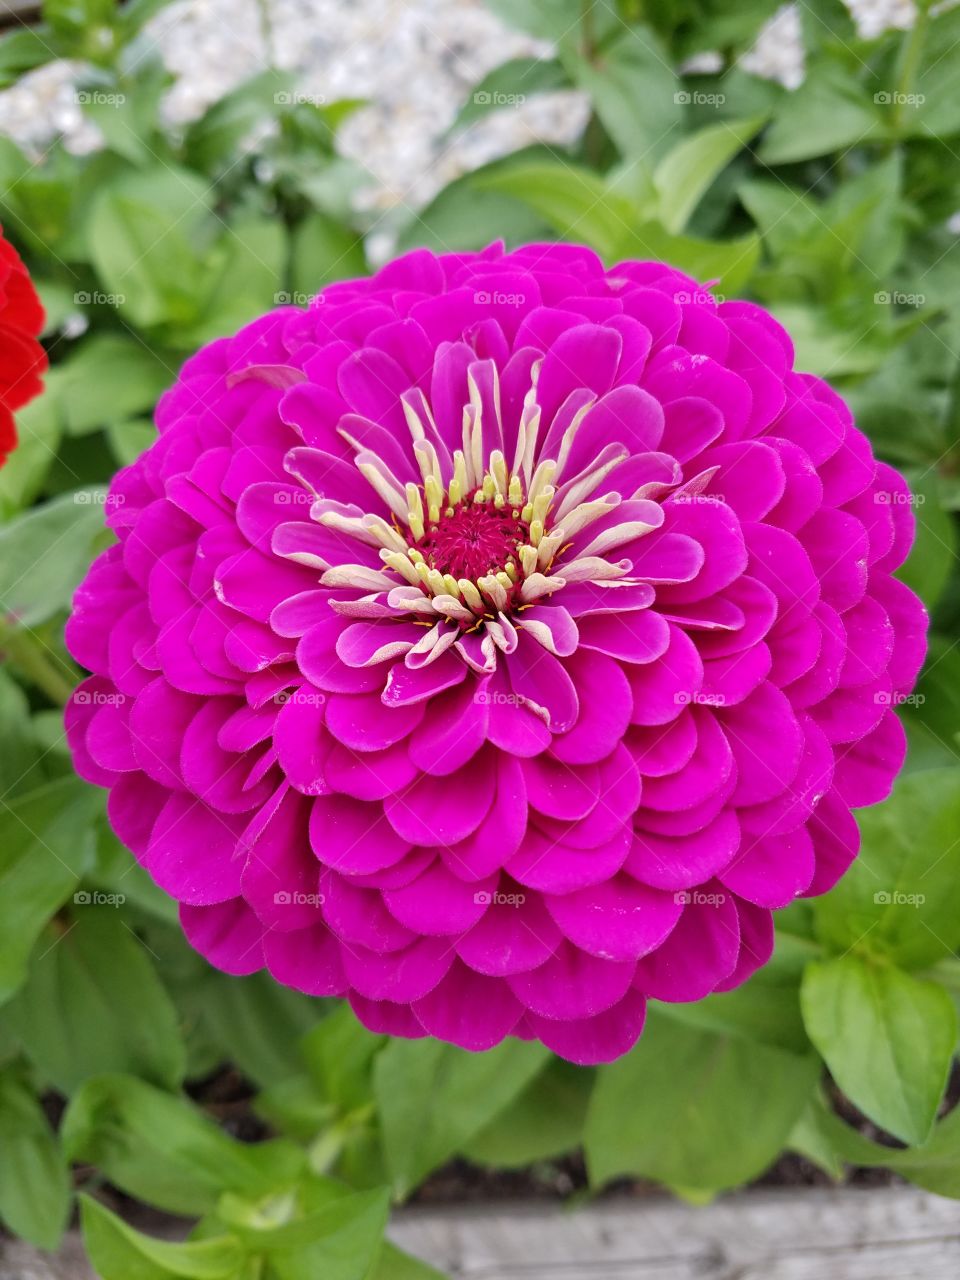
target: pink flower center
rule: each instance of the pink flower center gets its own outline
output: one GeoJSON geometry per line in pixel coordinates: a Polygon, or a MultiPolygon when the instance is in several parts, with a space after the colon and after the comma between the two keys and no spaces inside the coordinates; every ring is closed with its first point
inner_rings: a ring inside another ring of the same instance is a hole
{"type": "Polygon", "coordinates": [[[430,567],[454,578],[476,581],[485,576],[509,568],[516,570],[516,554],[519,546],[530,541],[530,525],[511,504],[499,507],[487,502],[473,500],[474,495],[470,494],[466,501],[441,513],[439,521],[428,525],[423,534],[414,544],[430,567]]]}

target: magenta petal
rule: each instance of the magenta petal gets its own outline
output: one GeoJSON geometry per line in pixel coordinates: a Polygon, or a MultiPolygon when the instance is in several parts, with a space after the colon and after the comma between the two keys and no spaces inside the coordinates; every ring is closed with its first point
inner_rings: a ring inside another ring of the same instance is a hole
{"type": "Polygon", "coordinates": [[[361,947],[352,946],[343,950],[342,961],[349,983],[361,995],[372,1000],[388,1000],[400,1003],[408,1003],[421,998],[436,986],[449,969],[455,958],[454,945],[449,939],[425,937],[418,939],[404,950],[386,953],[377,953],[361,947]]]}
{"type": "Polygon", "coordinates": [[[181,905],[179,914],[182,927],[190,944],[216,967],[234,976],[245,976],[259,971],[264,965],[262,941],[264,930],[254,914],[241,898],[234,898],[212,906],[181,905]]]}
{"type": "Polygon", "coordinates": [[[263,946],[265,960],[270,973],[278,981],[311,996],[337,996],[345,994],[347,985],[341,961],[340,945],[324,924],[319,923],[311,927],[289,933],[271,932],[265,935],[263,946]]]}
{"type": "Polygon", "coordinates": [[[616,1005],[591,1017],[559,1021],[527,1012],[525,1022],[531,1033],[561,1058],[581,1066],[591,1066],[613,1061],[630,1050],[642,1032],[646,1011],[646,1000],[637,990],[628,990],[616,1005]]]}
{"type": "Polygon", "coordinates": [[[448,777],[419,776],[402,792],[385,800],[384,811],[396,835],[412,844],[428,846],[453,845],[471,835],[485,818],[493,801],[496,773],[492,756],[484,752],[467,767],[448,777]]]}
{"type": "Polygon", "coordinates": [[[713,882],[676,896],[683,904],[683,912],[673,932],[663,946],[640,961],[634,985],[647,996],[673,1002],[701,1000],[732,974],[740,953],[740,932],[739,917],[733,896],[713,882]]]}
{"type": "Polygon", "coordinates": [[[528,1010],[543,1017],[566,1020],[589,1017],[602,1012],[618,1002],[629,988],[635,969],[635,962],[618,962],[589,955],[568,942],[562,942],[553,956],[537,969],[509,976],[507,980],[514,993],[528,1010]]]}
{"type": "Polygon", "coordinates": [[[455,935],[470,930],[487,911],[496,882],[493,876],[483,881],[467,883],[451,874],[442,860],[437,860],[415,879],[405,886],[384,892],[384,903],[392,915],[413,933],[423,935],[455,935]]]}
{"type": "Polygon", "coordinates": [[[407,1005],[384,1000],[370,1000],[351,990],[348,994],[349,1003],[359,1021],[369,1030],[377,1034],[403,1037],[409,1039],[423,1038],[426,1034],[411,1007],[407,1005]]]}
{"type": "Polygon", "coordinates": [[[523,1013],[523,1007],[503,979],[484,976],[471,970],[457,960],[434,989],[411,1005],[425,1032],[471,1051],[483,1051],[500,1043],[512,1030],[523,1013]]]}
{"type": "Polygon", "coordinates": [[[238,857],[238,843],[244,821],[242,816],[225,816],[211,809],[196,797],[173,792],[157,818],[144,862],[145,867],[158,884],[180,902],[198,906],[210,906],[239,896],[244,860],[242,849],[238,857]]]}
{"type": "Polygon", "coordinates": [[[814,875],[815,857],[813,841],[805,827],[784,835],[745,839],[739,853],[718,875],[720,882],[740,897],[762,907],[783,908],[807,889],[814,875]]]}
{"type": "Polygon", "coordinates": [[[576,688],[564,664],[543,649],[529,634],[521,632],[517,649],[510,655],[508,666],[511,684],[515,694],[543,720],[553,733],[563,733],[574,724],[578,716],[579,704],[576,688]]]}
{"type": "Polygon", "coordinates": [[[327,795],[314,798],[309,823],[310,844],[317,858],[326,865],[345,874],[363,874],[393,865],[401,859],[414,842],[403,839],[387,820],[382,803],[368,803],[343,796],[327,795]]]}
{"type": "Polygon", "coordinates": [[[668,936],[680,916],[681,906],[673,895],[649,888],[623,873],[610,880],[563,896],[548,896],[546,902],[552,916],[567,939],[582,950],[604,959],[623,961],[634,960],[660,946],[668,936]]]}
{"type": "Polygon", "coordinates": [[[492,976],[504,976],[529,970],[540,966],[553,954],[561,940],[560,931],[547,911],[540,894],[524,892],[521,887],[502,881],[497,891],[492,895],[490,905],[478,923],[455,944],[461,959],[475,971],[492,976]]]}
{"type": "Polygon", "coordinates": [[[621,667],[614,659],[599,653],[579,652],[567,660],[567,670],[573,682],[579,709],[574,726],[553,740],[552,754],[567,765],[576,766],[602,760],[614,750],[628,726],[632,702],[628,680],[621,667]]]}

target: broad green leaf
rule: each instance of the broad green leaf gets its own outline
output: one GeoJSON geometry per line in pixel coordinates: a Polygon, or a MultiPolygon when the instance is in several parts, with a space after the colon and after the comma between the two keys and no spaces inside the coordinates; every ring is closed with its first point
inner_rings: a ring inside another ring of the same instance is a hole
{"type": "Polygon", "coordinates": [[[680,141],[661,159],[654,172],[653,179],[659,198],[659,218],[668,231],[675,234],[683,230],[700,201],[719,174],[739,151],[750,141],[763,125],[765,117],[754,117],[749,119],[726,121],[706,127],[680,141]]]}
{"type": "Polygon", "coordinates": [[[58,58],[57,43],[49,29],[40,27],[22,27],[4,35],[0,41],[0,88],[5,88],[15,83],[23,74],[58,58]]]}
{"type": "Polygon", "coordinates": [[[625,27],[621,23],[616,38],[591,54],[561,50],[560,57],[575,84],[588,93],[594,110],[622,156],[652,162],[669,150],[681,137],[685,102],[688,98],[673,67],[671,57],[654,31],[641,25],[625,27]]]}
{"type": "Polygon", "coordinates": [[[519,1095],[484,1128],[463,1146],[462,1152],[471,1162],[498,1167],[522,1167],[575,1150],[581,1143],[587,1108],[593,1084],[593,1073],[555,1058],[533,1079],[519,1095]]]}
{"type": "Polygon", "coordinates": [[[755,1178],[776,1158],[812,1093],[820,1066],[814,1055],[799,1056],[746,1040],[692,1029],[656,1012],[650,1015],[645,1033],[632,1053],[599,1069],[588,1115],[584,1142],[591,1183],[597,1187],[622,1174],[651,1178],[685,1194],[699,1198],[755,1178]]]}
{"type": "Polygon", "coordinates": [[[197,298],[202,299],[203,313],[197,325],[178,335],[178,340],[190,345],[199,345],[236,330],[277,304],[278,283],[281,279],[287,245],[284,231],[278,219],[244,218],[226,227],[216,245],[209,253],[204,265],[210,291],[197,287],[197,298]]]}
{"type": "Polygon", "coordinates": [[[357,1019],[349,1005],[344,1003],[329,1013],[303,1039],[300,1052],[309,1073],[322,1092],[323,1096],[343,1111],[352,1110],[367,1103],[372,1095],[372,1071],[376,1054],[386,1044],[386,1038],[368,1031],[357,1019]]]}
{"type": "Polygon", "coordinates": [[[5,801],[34,787],[43,780],[42,773],[38,776],[35,771],[38,762],[39,754],[31,722],[29,705],[23,688],[0,666],[0,741],[3,745],[0,751],[0,795],[5,801]]]}
{"type": "Polygon", "coordinates": [[[46,922],[77,887],[80,877],[89,869],[94,857],[93,820],[102,803],[99,794],[78,779],[69,777],[0,803],[0,1002],[10,997],[24,980],[28,955],[46,922]]]}
{"type": "Polygon", "coordinates": [[[0,470],[0,518],[7,519],[33,502],[41,491],[45,478],[56,458],[56,453],[65,424],[65,414],[54,388],[60,370],[50,370],[45,377],[45,391],[38,398],[19,410],[16,415],[18,445],[0,470]]]}
{"type": "Polygon", "coordinates": [[[110,334],[93,335],[60,367],[57,387],[69,432],[75,435],[85,434],[141,413],[151,413],[161,393],[177,379],[175,357],[165,358],[136,338],[110,334]]]}
{"type": "Polygon", "coordinates": [[[907,100],[900,104],[899,120],[901,136],[927,138],[933,136],[950,137],[960,131],[960,104],[956,92],[957,77],[960,72],[960,54],[957,49],[960,38],[960,15],[954,10],[940,11],[927,25],[922,47],[922,55],[915,80],[908,88],[907,100]]]}
{"type": "MultiPolygon", "coordinates": [[[[696,1002],[663,1005],[659,1010],[662,1015],[691,1026],[802,1054],[809,1050],[809,1043],[804,1030],[799,1004],[799,986],[797,981],[777,974],[774,970],[762,969],[744,985],[730,992],[710,996],[696,1002]]],[[[783,947],[783,938],[778,940],[778,949],[783,947]]]]}
{"type": "Polygon", "coordinates": [[[449,1280],[446,1276],[419,1259],[401,1251],[389,1242],[385,1241],[378,1258],[368,1280],[449,1280]]]}
{"type": "Polygon", "coordinates": [[[820,1121],[823,1132],[840,1158],[852,1164],[868,1167],[889,1167],[912,1183],[941,1196],[960,1200],[960,1108],[955,1107],[947,1116],[936,1124],[929,1139],[921,1145],[905,1149],[898,1149],[873,1142],[829,1112],[820,1121]]]}
{"type": "Polygon", "coordinates": [[[622,241],[630,233],[635,220],[631,202],[610,192],[600,177],[589,170],[565,163],[561,165],[547,161],[532,161],[525,164],[517,164],[473,176],[471,184],[481,190],[495,191],[512,196],[526,204],[542,217],[562,236],[587,243],[607,258],[615,256],[622,241]]]}
{"type": "Polygon", "coordinates": [[[682,235],[671,235],[658,222],[643,223],[627,233],[617,245],[615,257],[660,258],[703,282],[718,281],[717,290],[724,295],[732,295],[741,291],[754,272],[760,253],[760,239],[752,234],[727,242],[715,242],[682,235]]]}
{"type": "Polygon", "coordinates": [[[203,115],[187,129],[184,144],[186,162],[190,168],[213,173],[233,167],[249,135],[264,121],[276,116],[291,103],[295,79],[292,74],[269,69],[250,78],[213,103],[203,115]]]}
{"type": "Polygon", "coordinates": [[[88,1195],[82,1195],[80,1199],[84,1242],[89,1257],[102,1280],[165,1280],[169,1277],[183,1277],[187,1280],[233,1280],[242,1261],[243,1253],[238,1241],[230,1236],[185,1243],[174,1243],[153,1238],[138,1231],[88,1195]]]}
{"type": "Polygon", "coordinates": [[[69,1095],[88,1078],[108,1072],[125,1072],[173,1089],[182,1081],[185,1065],[185,1054],[176,1012],[142,943],[122,919],[123,904],[94,906],[100,895],[109,899],[120,895],[81,891],[75,894],[73,918],[67,931],[53,930],[41,938],[26,983],[8,1009],[8,1015],[32,1063],[63,1093],[69,1095]]]}
{"type": "Polygon", "coordinates": [[[448,1159],[515,1099],[542,1067],[548,1052],[540,1045],[511,1039],[484,1053],[470,1053],[433,1039],[409,1040],[395,1039],[378,1055],[373,1072],[386,1161],[397,1196],[407,1196],[429,1171],[448,1159]]]}
{"type": "Polygon", "coordinates": [[[100,192],[91,207],[87,229],[90,256],[105,292],[112,297],[122,316],[136,327],[187,325],[196,319],[202,300],[202,290],[198,289],[203,253],[215,225],[210,218],[211,191],[195,173],[167,166],[122,176],[100,192]]]}
{"type": "Polygon", "coordinates": [[[4,1156],[0,1162],[0,1218],[11,1232],[44,1249],[56,1249],[67,1223],[70,1207],[71,1189],[67,1163],[40,1103],[17,1073],[7,1070],[0,1072],[0,1147],[4,1156]]]}
{"type": "Polygon", "coordinates": [[[475,85],[451,126],[451,131],[462,128],[494,111],[516,107],[523,104],[531,95],[567,88],[570,82],[564,67],[557,60],[531,57],[519,57],[504,63],[494,69],[475,85]]]}
{"type": "Polygon", "coordinates": [[[34,628],[67,607],[92,558],[95,541],[103,532],[105,496],[101,490],[81,489],[43,503],[0,527],[0,629],[34,628]]]}
{"type": "Polygon", "coordinates": [[[278,303],[287,302],[304,306],[327,284],[336,280],[366,274],[367,268],[362,239],[351,229],[322,213],[313,211],[293,230],[290,247],[291,259],[290,263],[291,297],[278,297],[278,303]]]}
{"type": "Polygon", "coordinates": [[[855,1105],[881,1127],[907,1143],[920,1144],[928,1138],[944,1091],[957,1039],[957,1014],[948,993],[933,982],[918,980],[892,965],[865,961],[853,954],[811,964],[804,977],[801,1000],[806,1028],[836,1081],[855,1105]]]}
{"type": "Polygon", "coordinates": [[[157,440],[157,429],[148,418],[135,418],[110,424],[105,430],[112,452],[119,466],[126,466],[132,463],[157,440]]]}
{"type": "Polygon", "coordinates": [[[882,136],[883,126],[881,117],[868,92],[845,66],[831,60],[824,60],[811,66],[802,85],[782,99],[760,149],[760,160],[769,165],[794,163],[838,151],[843,151],[860,142],[882,136]]]}
{"type": "MultiPolygon", "coordinates": [[[[400,251],[421,247],[429,248],[438,253],[447,251],[452,244],[463,250],[479,250],[489,244],[493,227],[510,247],[550,238],[551,221],[540,215],[519,197],[483,186],[486,176],[507,171],[514,163],[501,163],[465,176],[448,185],[422,210],[410,214],[399,235],[397,247],[400,251]]],[[[312,293],[314,289],[312,282],[305,292],[312,293]]]]}
{"type": "Polygon", "coordinates": [[[298,1178],[304,1163],[303,1153],[286,1142],[275,1141],[248,1146],[228,1136],[188,1100],[167,1094],[130,1076],[107,1075],[88,1080],[72,1098],[63,1121],[61,1136],[69,1159],[94,1164],[108,1179],[129,1194],[168,1211],[194,1217],[213,1209],[224,1190],[251,1197],[280,1191],[298,1178]]]}
{"type": "Polygon", "coordinates": [[[291,1076],[299,1070],[298,1045],[305,1031],[314,1026],[322,1011],[318,1002],[288,988],[280,987],[265,972],[241,978],[212,971],[204,982],[194,1009],[203,1021],[211,1040],[220,1047],[224,1056],[262,1088],[291,1076]]]}
{"type": "Polygon", "coordinates": [[[960,946],[960,846],[956,839],[960,824],[960,770],[952,768],[926,770],[901,777],[888,801],[858,813],[863,842],[860,855],[833,890],[813,903],[817,932],[823,942],[842,954],[859,944],[908,968],[931,964],[960,946]]]}

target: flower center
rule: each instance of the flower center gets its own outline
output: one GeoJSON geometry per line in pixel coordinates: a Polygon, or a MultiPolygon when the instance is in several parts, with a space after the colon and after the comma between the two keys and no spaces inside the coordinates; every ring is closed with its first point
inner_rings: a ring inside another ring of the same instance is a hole
{"type": "Polygon", "coordinates": [[[424,534],[415,544],[415,549],[421,553],[429,567],[457,579],[465,578],[475,582],[482,577],[504,570],[512,578],[516,578],[517,566],[516,555],[520,546],[530,539],[529,525],[522,518],[521,511],[509,503],[498,505],[483,500],[482,491],[478,490],[463,503],[455,507],[447,507],[437,523],[426,525],[424,534]]]}
{"type": "Polygon", "coordinates": [[[394,544],[380,552],[385,564],[432,599],[444,596],[456,603],[459,611],[449,614],[468,626],[480,616],[505,610],[522,599],[524,583],[533,575],[548,570],[561,540],[546,533],[545,522],[556,493],[550,482],[556,465],[551,462],[540,465],[526,494],[519,474],[510,474],[502,453],[493,452],[486,472],[468,467],[462,451],[454,454],[454,474],[445,488],[438,467],[426,466],[423,485],[405,485],[407,508],[396,527],[403,549],[394,544]]]}

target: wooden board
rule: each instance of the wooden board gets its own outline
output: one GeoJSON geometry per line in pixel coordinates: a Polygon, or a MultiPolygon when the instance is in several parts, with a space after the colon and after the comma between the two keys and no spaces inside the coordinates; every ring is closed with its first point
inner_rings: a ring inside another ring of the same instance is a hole
{"type": "MultiPolygon", "coordinates": [[[[458,1280],[957,1280],[960,1275],[960,1204],[909,1189],[755,1191],[728,1197],[701,1209],[659,1196],[606,1201],[574,1211],[540,1204],[403,1210],[395,1215],[389,1232],[395,1242],[458,1280]]],[[[49,1258],[18,1242],[0,1241],[0,1280],[95,1280],[73,1233],[57,1257],[49,1258]]],[[[154,1234],[177,1235],[181,1226],[154,1222],[142,1225],[154,1234]]]]}

